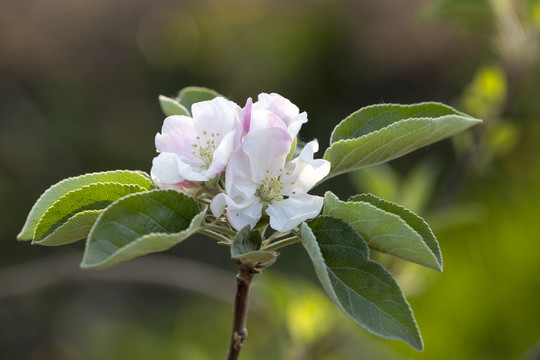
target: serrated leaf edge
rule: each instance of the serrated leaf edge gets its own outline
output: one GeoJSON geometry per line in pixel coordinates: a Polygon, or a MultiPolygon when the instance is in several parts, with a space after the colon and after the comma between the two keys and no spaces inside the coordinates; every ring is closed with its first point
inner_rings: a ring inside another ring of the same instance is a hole
{"type": "MultiPolygon", "coordinates": [[[[136,184],[125,184],[114,182],[95,182],[97,183],[88,184],[74,190],[69,191],[55,201],[43,214],[38,221],[34,230],[33,243],[38,243],[42,240],[36,240],[36,231],[40,226],[41,223],[45,217],[57,204],[65,199],[65,197],[70,196],[74,193],[86,188],[97,186],[107,185],[112,184],[119,185],[123,187],[132,187],[140,189],[140,190],[134,193],[146,192],[146,189],[136,184]]],[[[61,226],[66,223],[64,222],[60,227],[61,226]]]]}
{"type": "MultiPolygon", "coordinates": [[[[116,256],[126,250],[140,242],[146,241],[150,238],[157,236],[168,236],[172,237],[181,236],[186,236],[180,242],[186,239],[198,230],[194,227],[203,222],[206,215],[206,207],[194,217],[187,228],[177,233],[173,233],[155,232],[143,235],[127,245],[123,247],[109,256],[106,260],[96,264],[88,265],[83,265],[85,257],[84,254],[82,261],[80,265],[81,268],[101,268],[116,264],[116,262],[111,262],[116,256]]],[[[139,255],[135,255],[131,258],[147,254],[147,252],[144,252],[139,255]]],[[[90,238],[91,234],[87,237],[90,238]]],[[[171,245],[173,246],[177,244],[171,245]]]]}
{"type": "MultiPolygon", "coordinates": [[[[353,321],[372,333],[379,336],[387,339],[402,340],[401,338],[381,333],[378,331],[358,322],[354,317],[350,316],[348,311],[342,306],[332,285],[329,290],[321,280],[321,283],[326,291],[330,293],[331,291],[331,299],[334,304],[353,321]]],[[[332,284],[329,273],[330,272],[322,254],[320,247],[312,230],[304,221],[300,227],[300,234],[305,227],[315,240],[315,250],[322,261],[325,269],[319,269],[315,265],[315,270],[318,276],[322,271],[322,275],[328,284],[332,284]]],[[[417,323],[413,315],[412,308],[401,291],[401,296],[413,322],[419,342],[418,347],[412,344],[416,342],[407,342],[416,349],[420,351],[423,349],[423,343],[421,334],[417,323]]],[[[392,274],[385,268],[382,265],[380,268],[393,278],[392,274]]],[[[374,263],[376,261],[371,260],[368,251],[367,261],[374,263]]],[[[302,237],[300,238],[305,247],[305,243],[302,237]]],[[[397,322],[398,325],[403,328],[403,325],[397,322]]],[[[373,303],[371,301],[366,299],[369,303],[373,303]]],[[[389,315],[393,320],[394,316],[389,315]]],[[[339,278],[338,280],[343,283],[339,278]]]]}
{"type": "MultiPolygon", "coordinates": [[[[322,158],[329,161],[326,157],[326,155],[334,146],[338,147],[345,143],[349,143],[358,142],[368,137],[376,137],[380,132],[387,131],[393,127],[401,125],[406,122],[426,121],[437,122],[443,121],[451,117],[472,122],[465,127],[460,129],[446,134],[442,137],[427,143],[422,146],[426,146],[435,142],[442,140],[468,128],[482,122],[482,120],[466,116],[456,115],[447,115],[435,118],[426,117],[422,118],[411,118],[400,120],[382,128],[356,138],[350,139],[341,139],[331,144],[331,146],[327,148],[322,158]]],[[[331,163],[332,168],[329,174],[322,180],[319,183],[335,176],[365,167],[372,166],[395,159],[417,149],[415,146],[416,142],[402,149],[384,160],[336,172],[333,170],[340,165],[349,157],[357,151],[361,150],[360,146],[354,149],[355,150],[349,152],[342,158],[338,164],[331,163]],[[410,150],[406,149],[413,148],[410,150]]],[[[394,138],[390,142],[385,144],[386,145],[390,144],[398,138],[394,138]]],[[[416,131],[408,133],[409,134],[416,132],[416,131]]],[[[421,142],[422,138],[417,142],[421,142]]]]}
{"type": "Polygon", "coordinates": [[[384,203],[387,203],[398,208],[403,211],[407,214],[417,218],[419,220],[424,224],[431,235],[432,235],[435,242],[437,253],[434,252],[425,241],[421,233],[417,231],[409,225],[405,219],[399,215],[389,211],[382,209],[375,205],[370,203],[373,206],[375,206],[381,210],[395,215],[399,217],[423,239],[424,243],[427,247],[432,253],[437,261],[440,267],[439,269],[435,269],[441,272],[443,271],[443,259],[441,250],[435,235],[432,230],[428,223],[421,217],[415,213],[408,209],[400,205],[390,201],[380,198],[373,194],[369,193],[360,194],[351,196],[347,202],[358,202],[349,200],[356,196],[361,195],[365,195],[370,196],[384,203]]]}
{"type": "MultiPolygon", "coordinates": [[[[57,187],[66,182],[70,181],[74,179],[78,179],[89,175],[93,175],[108,174],[117,172],[136,173],[141,176],[146,178],[149,182],[150,186],[147,190],[151,190],[155,186],[152,181],[150,176],[146,172],[139,170],[112,170],[106,171],[88,173],[76,176],[65,178],[54,184],[48,187],[39,197],[34,203],[31,209],[21,230],[17,236],[18,241],[28,241],[33,239],[33,237],[24,237],[23,239],[23,234],[27,231],[29,231],[28,226],[33,213],[42,199],[53,189],[57,187]]],[[[44,213],[43,213],[36,222],[36,226],[40,219],[44,213]]],[[[33,235],[35,228],[35,226],[31,234],[33,235]]]]}
{"type": "Polygon", "coordinates": [[[177,98],[179,98],[186,92],[195,90],[198,91],[206,91],[212,93],[218,97],[225,97],[219,93],[215,90],[206,87],[198,86],[188,86],[183,88],[178,92],[177,98]]]}
{"type": "MultiPolygon", "coordinates": [[[[430,247],[426,244],[422,235],[409,225],[403,218],[398,215],[380,208],[368,202],[364,201],[343,201],[339,199],[336,195],[329,191],[326,191],[324,198],[326,199],[328,192],[338,201],[344,204],[350,203],[348,204],[360,203],[369,206],[385,213],[389,216],[398,219],[403,223],[401,224],[413,233],[416,234],[421,241],[422,245],[427,249],[432,256],[435,261],[439,266],[439,268],[437,268],[416,262],[409,259],[404,258],[392,252],[384,251],[377,249],[372,246],[370,242],[365,239],[364,240],[368,245],[370,249],[371,249],[391,255],[404,260],[410,262],[432,269],[439,271],[442,271],[442,264],[437,257],[433,252],[430,247]]],[[[363,239],[364,235],[360,234],[348,221],[342,220],[351,226],[363,239]]],[[[327,213],[323,207],[323,214],[325,215],[334,217],[339,219],[339,218],[329,213],[327,213]]],[[[327,205],[325,201],[323,206],[327,205]]],[[[332,210],[328,210],[329,212],[332,210]]]]}
{"type": "MultiPolygon", "coordinates": [[[[386,103],[369,105],[361,108],[355,111],[339,122],[334,128],[330,136],[330,145],[331,145],[338,141],[348,139],[340,139],[336,141],[332,141],[334,134],[338,129],[342,127],[344,123],[348,121],[351,117],[363,111],[375,108],[384,107],[391,107],[393,106],[403,108],[409,108],[422,106],[427,105],[436,105],[446,109],[450,110],[455,113],[447,115],[460,115],[460,116],[472,118],[468,115],[462,112],[461,112],[450,106],[439,102],[427,101],[428,102],[423,102],[412,104],[386,103]]],[[[408,118],[399,120],[397,122],[404,120],[413,119],[417,118],[408,118]]]]}
{"type": "Polygon", "coordinates": [[[103,212],[104,208],[99,210],[87,210],[80,212],[76,213],[65,222],[54,230],[51,234],[48,235],[44,238],[40,240],[32,240],[32,245],[36,244],[44,246],[53,246],[66,245],[79,240],[81,240],[84,238],[76,239],[60,244],[55,245],[51,245],[47,243],[47,240],[53,236],[58,232],[68,225],[71,220],[79,216],[90,213],[99,213],[103,212]]]}
{"type": "MultiPolygon", "coordinates": [[[[98,217],[88,236],[83,256],[80,267],[84,269],[89,268],[101,268],[109,265],[108,262],[112,258],[125,249],[142,240],[154,236],[162,235],[177,236],[191,230],[194,234],[196,231],[192,229],[196,221],[203,222],[207,211],[206,205],[198,214],[194,216],[187,228],[177,233],[154,232],[143,235],[127,245],[119,249],[109,256],[106,260],[96,264],[84,264],[86,259],[89,245],[89,241],[95,228],[95,224],[98,224],[106,209],[115,205],[119,202],[130,197],[139,195],[142,193],[134,193],[123,197],[110,204],[98,217]]],[[[162,189],[157,189],[146,192],[158,191],[162,191],[162,189]]],[[[191,198],[190,196],[182,193],[177,192],[189,198],[191,198]]],[[[178,192],[175,190],[165,190],[167,191],[178,192]]]]}

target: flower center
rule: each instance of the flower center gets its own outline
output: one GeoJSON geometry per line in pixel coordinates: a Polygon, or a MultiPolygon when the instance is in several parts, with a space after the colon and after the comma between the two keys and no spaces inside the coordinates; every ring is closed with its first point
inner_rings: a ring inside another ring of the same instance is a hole
{"type": "Polygon", "coordinates": [[[203,161],[204,165],[200,168],[209,167],[213,159],[213,155],[216,148],[216,141],[220,134],[218,133],[211,133],[210,135],[205,131],[203,131],[203,139],[200,135],[196,137],[197,143],[190,144],[193,148],[192,154],[199,157],[203,161]]]}
{"type": "MultiPolygon", "coordinates": [[[[256,195],[260,198],[262,202],[266,203],[270,203],[274,201],[279,201],[283,200],[284,196],[282,195],[282,191],[284,188],[284,182],[279,179],[279,176],[270,178],[267,176],[261,181],[261,185],[257,191],[256,190],[256,195]]],[[[269,171],[267,169],[267,174],[269,171]]]]}

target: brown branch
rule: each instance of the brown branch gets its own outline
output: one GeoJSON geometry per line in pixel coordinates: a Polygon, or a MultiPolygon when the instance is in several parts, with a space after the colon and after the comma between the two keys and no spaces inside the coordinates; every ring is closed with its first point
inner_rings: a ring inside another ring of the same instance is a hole
{"type": "Polygon", "coordinates": [[[238,261],[237,288],[234,307],[234,314],[233,329],[227,360],[237,360],[244,341],[247,336],[247,331],[246,327],[249,299],[249,291],[252,280],[255,275],[260,272],[257,268],[248,266],[238,261]]]}
{"type": "Polygon", "coordinates": [[[249,302],[249,293],[251,283],[255,275],[260,273],[262,269],[266,268],[274,263],[275,259],[265,263],[246,264],[236,260],[238,266],[237,283],[237,288],[234,307],[234,313],[233,328],[229,350],[226,360],[237,360],[239,356],[243,343],[247,336],[247,331],[246,326],[249,302]]]}

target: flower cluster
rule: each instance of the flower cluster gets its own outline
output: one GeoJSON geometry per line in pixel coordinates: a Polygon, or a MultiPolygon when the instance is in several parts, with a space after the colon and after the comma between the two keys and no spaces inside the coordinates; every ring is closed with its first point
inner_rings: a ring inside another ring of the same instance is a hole
{"type": "Polygon", "coordinates": [[[210,208],[214,216],[219,217],[225,212],[232,227],[238,230],[249,224],[253,228],[264,214],[269,215],[270,227],[281,232],[292,230],[302,222],[318,215],[323,205],[323,198],[306,193],[330,172],[330,162],[312,157],[318,150],[317,140],[307,143],[294,159],[297,135],[302,125],[307,122],[307,114],[299,111],[298,107],[280,95],[263,93],[258,96],[258,101],[254,103],[249,99],[243,109],[233,102],[220,97],[193,104],[192,117],[177,115],[165,118],[161,133],[156,134],[156,145],[159,155],[154,158],[151,174],[156,185],[161,188],[174,189],[193,195],[198,194],[210,182],[217,181],[222,184],[221,191],[211,199],[210,208]]]}

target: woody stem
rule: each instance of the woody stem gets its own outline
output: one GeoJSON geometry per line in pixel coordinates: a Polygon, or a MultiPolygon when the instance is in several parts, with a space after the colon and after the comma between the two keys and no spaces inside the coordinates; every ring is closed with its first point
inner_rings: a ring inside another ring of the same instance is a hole
{"type": "Polygon", "coordinates": [[[256,268],[250,267],[238,261],[237,288],[234,307],[234,313],[233,330],[228,354],[226,360],[237,360],[239,356],[243,343],[247,335],[246,323],[248,310],[250,286],[253,278],[260,271],[256,268]]]}

